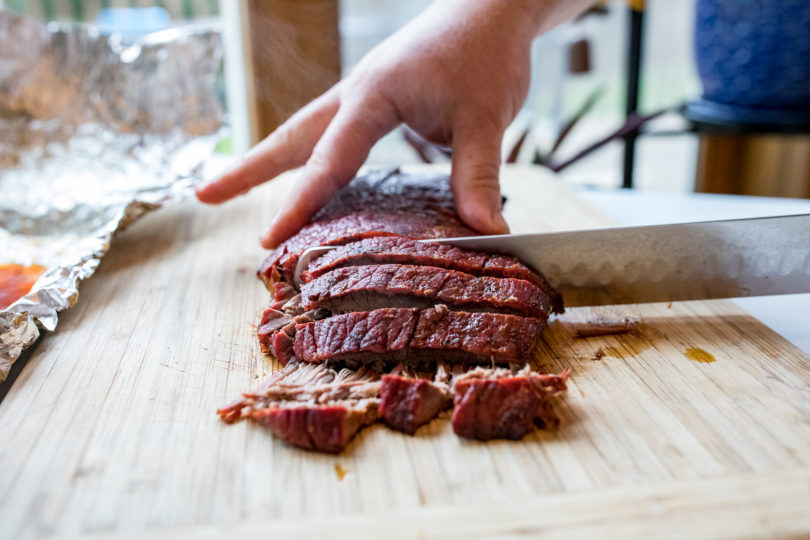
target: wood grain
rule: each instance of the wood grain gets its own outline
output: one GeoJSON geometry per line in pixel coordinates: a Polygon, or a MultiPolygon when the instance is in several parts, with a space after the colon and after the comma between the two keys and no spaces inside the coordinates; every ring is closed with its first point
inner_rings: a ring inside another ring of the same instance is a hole
{"type": "Polygon", "coordinates": [[[729,193],[760,196],[810,198],[810,137],[799,135],[770,135],[746,136],[705,134],[700,136],[700,142],[696,173],[695,192],[729,193]]]}
{"type": "Polygon", "coordinates": [[[251,89],[249,93],[254,102],[250,105],[256,116],[250,119],[252,143],[256,143],[274,130],[302,107],[325,92],[340,79],[341,69],[339,20],[339,5],[337,0],[245,0],[243,11],[249,36],[248,47],[251,65],[246,71],[251,89]]]}
{"type": "MultiPolygon", "coordinates": [[[[378,426],[363,431],[340,457],[314,454],[288,447],[254,424],[223,425],[213,411],[256,385],[271,370],[269,361],[259,353],[253,324],[269,297],[253,274],[262,257],[256,239],[295,179],[290,175],[220,208],[203,208],[193,201],[149,216],[118,237],[96,276],[82,285],[80,303],[62,316],[58,333],[44,337],[0,407],[0,537],[169,534],[255,536],[261,532],[331,534],[358,537],[462,537],[529,534],[649,536],[655,534],[734,537],[810,533],[810,358],[731,303],[722,301],[574,309],[551,324],[536,360],[546,370],[574,369],[568,394],[556,404],[563,423],[556,433],[539,431],[518,442],[475,443],[454,437],[446,414],[410,437],[378,426]],[[596,317],[640,317],[643,324],[631,334],[576,339],[576,327],[596,317]],[[697,363],[684,355],[688,348],[701,348],[717,358],[713,363],[697,363]]],[[[503,184],[509,199],[507,217],[516,232],[601,226],[607,221],[548,177],[533,169],[506,169],[503,184]]]]}

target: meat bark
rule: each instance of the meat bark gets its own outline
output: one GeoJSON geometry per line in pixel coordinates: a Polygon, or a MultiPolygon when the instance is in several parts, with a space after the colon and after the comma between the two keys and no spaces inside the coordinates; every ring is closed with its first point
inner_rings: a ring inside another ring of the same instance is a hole
{"type": "Polygon", "coordinates": [[[536,285],[526,280],[511,278],[478,277],[462,272],[435,267],[395,264],[381,264],[340,268],[330,271],[301,287],[301,301],[305,309],[325,308],[335,313],[345,313],[355,311],[367,311],[387,307],[430,307],[438,303],[466,311],[503,312],[546,319],[552,308],[552,300],[536,285]]]}
{"type": "Polygon", "coordinates": [[[458,312],[450,311],[445,305],[430,309],[387,308],[366,312],[355,312],[305,324],[297,325],[294,348],[296,359],[310,363],[337,362],[352,366],[371,364],[381,366],[388,366],[401,362],[416,366],[433,365],[438,360],[466,363],[523,363],[537,341],[544,324],[541,319],[504,314],[458,312]]]}

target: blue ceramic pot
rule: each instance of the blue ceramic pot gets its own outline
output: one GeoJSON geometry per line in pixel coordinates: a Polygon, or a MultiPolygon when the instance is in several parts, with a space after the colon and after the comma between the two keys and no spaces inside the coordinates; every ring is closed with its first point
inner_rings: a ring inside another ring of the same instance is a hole
{"type": "Polygon", "coordinates": [[[741,107],[766,107],[772,109],[810,109],[810,0],[697,0],[695,39],[698,69],[703,88],[703,98],[712,102],[741,107]]]}

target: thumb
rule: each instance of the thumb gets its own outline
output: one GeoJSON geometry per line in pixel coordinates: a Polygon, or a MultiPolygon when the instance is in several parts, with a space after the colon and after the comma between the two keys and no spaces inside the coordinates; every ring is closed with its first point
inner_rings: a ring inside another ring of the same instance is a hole
{"type": "Polygon", "coordinates": [[[459,215],[467,225],[484,234],[505,234],[509,232],[509,228],[502,215],[502,207],[499,177],[502,130],[471,127],[453,133],[452,169],[450,182],[459,215]]]}

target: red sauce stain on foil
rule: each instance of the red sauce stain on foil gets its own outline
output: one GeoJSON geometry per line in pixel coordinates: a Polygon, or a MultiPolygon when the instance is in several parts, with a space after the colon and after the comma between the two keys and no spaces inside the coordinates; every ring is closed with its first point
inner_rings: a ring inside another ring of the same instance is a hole
{"type": "Polygon", "coordinates": [[[24,266],[16,264],[7,264],[5,265],[0,265],[0,309],[4,309],[29,292],[35,283],[44,272],[45,268],[39,265],[24,266]]]}

